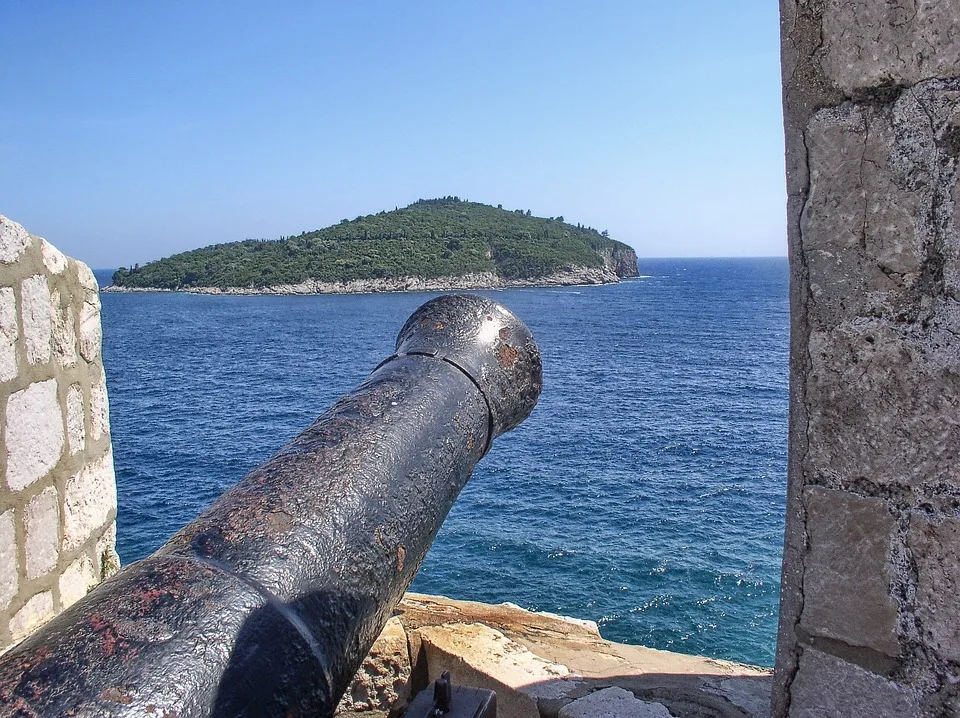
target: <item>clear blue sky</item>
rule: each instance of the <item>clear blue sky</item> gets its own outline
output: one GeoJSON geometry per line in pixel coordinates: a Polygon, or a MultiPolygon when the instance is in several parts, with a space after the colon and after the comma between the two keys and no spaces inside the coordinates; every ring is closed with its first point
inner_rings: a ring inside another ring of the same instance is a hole
{"type": "Polygon", "coordinates": [[[171,0],[1,0],[0,16],[3,45],[0,73],[0,211],[97,268],[127,265],[210,243],[293,234],[424,198],[450,194],[603,228],[645,256],[737,256],[785,254],[783,155],[780,100],[777,3],[767,0],[660,2],[649,0],[484,0],[480,2],[393,0],[334,2],[171,0]]]}

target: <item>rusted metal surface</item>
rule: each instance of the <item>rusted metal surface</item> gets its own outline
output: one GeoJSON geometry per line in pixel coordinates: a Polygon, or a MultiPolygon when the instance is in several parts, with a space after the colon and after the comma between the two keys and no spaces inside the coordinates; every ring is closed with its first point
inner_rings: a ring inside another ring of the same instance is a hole
{"type": "Polygon", "coordinates": [[[361,386],[338,402],[270,460],[252,472],[152,556],[125,569],[0,659],[0,716],[67,715],[177,716],[328,716],[425,557],[447,512],[492,439],[520,423],[531,412],[541,389],[540,352],[525,325],[501,306],[478,296],[451,295],[428,302],[413,314],[398,336],[397,353],[381,364],[361,386]]]}

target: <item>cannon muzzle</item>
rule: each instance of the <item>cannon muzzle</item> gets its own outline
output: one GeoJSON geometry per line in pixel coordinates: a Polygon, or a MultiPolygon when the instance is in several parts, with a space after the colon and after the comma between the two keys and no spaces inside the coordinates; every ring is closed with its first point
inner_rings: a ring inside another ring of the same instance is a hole
{"type": "Polygon", "coordinates": [[[0,659],[0,715],[249,716],[329,716],[398,601],[414,577],[450,507],[493,438],[521,423],[534,408],[542,383],[539,350],[526,326],[501,305],[477,296],[453,295],[436,298],[419,308],[400,331],[395,351],[355,391],[345,396],[278,453],[239,482],[152,556],[125,568],[0,659]]]}

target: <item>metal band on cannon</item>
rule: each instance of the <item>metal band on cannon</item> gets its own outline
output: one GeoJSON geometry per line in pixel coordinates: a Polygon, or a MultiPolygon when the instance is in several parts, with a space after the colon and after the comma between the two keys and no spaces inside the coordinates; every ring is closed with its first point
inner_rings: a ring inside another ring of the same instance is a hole
{"type": "Polygon", "coordinates": [[[243,479],[153,555],[124,569],[0,659],[0,715],[150,715],[154,716],[329,715],[419,567],[454,500],[494,438],[522,422],[534,408],[542,383],[539,349],[524,324],[497,303],[477,296],[442,296],[418,308],[399,333],[395,355],[379,366],[361,386],[340,400],[282,450],[243,479]]]}

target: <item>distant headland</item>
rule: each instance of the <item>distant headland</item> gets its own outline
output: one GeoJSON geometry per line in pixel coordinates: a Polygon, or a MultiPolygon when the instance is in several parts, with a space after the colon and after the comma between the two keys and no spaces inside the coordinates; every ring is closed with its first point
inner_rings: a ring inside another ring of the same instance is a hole
{"type": "Polygon", "coordinates": [[[364,216],[314,231],[275,240],[252,240],[208,246],[130,268],[121,267],[113,276],[113,285],[103,291],[181,291],[218,294],[291,294],[348,293],[604,284],[639,275],[635,250],[590,227],[565,223],[564,217],[546,218],[532,216],[529,210],[509,210],[451,197],[418,201],[406,207],[364,216]]]}

